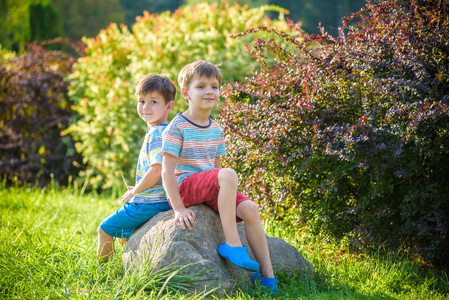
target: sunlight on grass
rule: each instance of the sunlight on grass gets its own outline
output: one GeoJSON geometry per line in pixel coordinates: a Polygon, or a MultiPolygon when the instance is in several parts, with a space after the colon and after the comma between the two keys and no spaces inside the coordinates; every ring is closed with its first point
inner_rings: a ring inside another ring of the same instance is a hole
{"type": "MultiPolygon", "coordinates": [[[[122,261],[123,250],[119,245],[111,261],[103,264],[96,259],[97,227],[101,220],[119,206],[116,196],[109,194],[85,194],[77,187],[63,188],[55,186],[44,189],[17,186],[5,187],[4,183],[0,183],[1,230],[0,235],[0,293],[3,299],[58,299],[62,298],[75,299],[187,299],[220,298],[206,293],[190,294],[189,287],[194,278],[182,275],[177,267],[171,266],[159,271],[152,270],[150,265],[139,271],[125,276],[122,261]]],[[[299,229],[287,230],[269,220],[265,223],[267,235],[280,237],[292,244],[315,266],[316,273],[312,278],[300,273],[289,274],[283,273],[277,274],[280,284],[280,298],[285,299],[445,299],[449,293],[449,281],[447,276],[430,269],[424,271],[404,254],[379,252],[370,254],[354,254],[333,244],[328,244],[317,239],[306,239],[299,229]]],[[[227,299],[251,299],[272,298],[267,292],[259,287],[241,285],[236,293],[223,297],[227,299]]]]}

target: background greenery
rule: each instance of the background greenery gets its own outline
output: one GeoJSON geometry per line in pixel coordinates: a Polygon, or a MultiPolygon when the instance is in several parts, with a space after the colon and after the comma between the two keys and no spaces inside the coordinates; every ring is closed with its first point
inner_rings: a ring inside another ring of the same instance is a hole
{"type": "MultiPolygon", "coordinates": [[[[64,0],[47,0],[58,8],[63,20],[64,29],[62,36],[67,37],[75,41],[80,40],[83,36],[90,37],[96,36],[100,30],[107,27],[111,22],[119,24],[124,23],[130,28],[135,22],[137,16],[142,16],[144,10],[153,13],[161,13],[167,11],[173,12],[184,4],[193,5],[201,2],[216,3],[218,1],[184,0],[80,0],[76,1],[64,0]]],[[[322,24],[330,34],[337,35],[337,29],[341,24],[341,18],[360,9],[365,4],[365,0],[240,0],[239,3],[253,8],[258,6],[274,4],[289,10],[288,16],[295,22],[301,22],[303,30],[309,33],[319,33],[318,24],[322,24]]],[[[34,40],[23,36],[23,32],[27,30],[27,22],[22,21],[28,19],[28,7],[34,0],[0,0],[0,22],[3,28],[0,32],[0,43],[6,50],[23,51],[23,42],[34,40]]],[[[267,12],[271,18],[277,18],[277,14],[273,12],[267,12]]],[[[230,0],[231,4],[235,1],[230,0]]]]}
{"type": "MultiPolygon", "coordinates": [[[[24,41],[31,41],[40,42],[63,36],[63,25],[61,16],[57,7],[48,1],[42,1],[40,2],[34,2],[30,3],[29,8],[29,27],[25,31],[29,31],[29,36],[24,37],[24,41]]],[[[58,45],[52,45],[56,50],[58,45]]]]}

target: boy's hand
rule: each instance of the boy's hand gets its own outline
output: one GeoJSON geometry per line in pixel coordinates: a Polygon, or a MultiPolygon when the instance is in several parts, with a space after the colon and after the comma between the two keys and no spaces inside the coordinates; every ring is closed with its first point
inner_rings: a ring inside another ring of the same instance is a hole
{"type": "Polygon", "coordinates": [[[175,226],[180,225],[183,230],[187,229],[186,228],[187,226],[188,230],[191,230],[195,225],[195,213],[191,210],[187,208],[185,208],[179,211],[175,211],[175,219],[174,224],[175,226]]]}
{"type": "Polygon", "coordinates": [[[122,197],[122,203],[126,204],[127,203],[129,202],[134,195],[133,189],[134,188],[129,186],[128,188],[132,188],[126,192],[122,197]]]}

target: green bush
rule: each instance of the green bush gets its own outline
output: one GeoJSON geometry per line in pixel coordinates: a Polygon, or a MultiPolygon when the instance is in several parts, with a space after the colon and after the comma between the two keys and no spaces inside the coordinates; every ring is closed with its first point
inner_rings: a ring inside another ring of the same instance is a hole
{"type": "MultiPolygon", "coordinates": [[[[234,81],[250,74],[255,63],[249,63],[250,59],[244,45],[252,42],[252,37],[248,36],[238,40],[233,39],[229,36],[257,26],[268,26],[288,31],[288,26],[281,15],[279,20],[272,21],[264,15],[267,10],[280,9],[276,7],[265,7],[250,9],[237,5],[229,6],[226,2],[218,5],[201,4],[191,7],[180,8],[173,13],[151,14],[145,12],[132,27],[132,32],[125,26],[110,25],[106,30],[102,30],[96,38],[83,40],[87,45],[85,57],[79,59],[74,66],[74,72],[70,76],[70,95],[75,103],[74,108],[80,116],[65,132],[72,133],[76,140],[76,149],[84,155],[84,161],[88,166],[81,176],[90,180],[94,187],[108,188],[116,184],[121,184],[120,171],[130,178],[134,176],[136,161],[142,139],[146,130],[146,124],[136,115],[134,89],[139,79],[147,73],[157,73],[166,75],[175,82],[180,69],[186,64],[199,59],[207,60],[220,65],[226,81],[234,81]]],[[[178,93],[175,108],[171,116],[186,109],[186,104],[178,93]]]]}
{"type": "Polygon", "coordinates": [[[423,254],[430,260],[444,262],[449,256],[449,180],[447,174],[449,163],[449,108],[447,104],[449,97],[449,17],[447,4],[439,5],[428,1],[400,2],[388,0],[373,2],[357,13],[345,18],[338,37],[334,38],[326,34],[296,37],[276,30],[268,30],[296,47],[295,52],[284,48],[273,40],[259,40],[253,44],[252,53],[261,64],[261,71],[239,84],[229,85],[226,91],[226,103],[222,110],[221,120],[230,141],[228,165],[236,169],[241,176],[244,187],[262,206],[262,211],[290,225],[307,226],[315,233],[323,232],[337,239],[348,238],[361,248],[382,244],[393,247],[404,246],[423,254]],[[356,28],[345,25],[357,19],[356,28]],[[266,59],[268,54],[276,56],[276,61],[266,59]]]}

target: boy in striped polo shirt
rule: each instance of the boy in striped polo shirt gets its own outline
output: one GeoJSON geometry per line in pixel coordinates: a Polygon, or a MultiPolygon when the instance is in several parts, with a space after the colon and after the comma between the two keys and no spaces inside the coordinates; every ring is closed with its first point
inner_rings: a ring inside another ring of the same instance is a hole
{"type": "Polygon", "coordinates": [[[218,253],[232,263],[247,270],[254,271],[253,280],[260,280],[262,284],[276,293],[277,281],[274,277],[266,237],[260,217],[257,205],[241,193],[237,192],[238,182],[238,177],[235,171],[229,168],[221,168],[220,156],[226,155],[225,141],[222,129],[219,124],[210,118],[210,114],[213,108],[217,106],[220,96],[220,87],[222,76],[219,69],[210,62],[202,61],[195,61],[182,69],[178,77],[178,82],[181,88],[181,92],[190,107],[184,112],[179,114],[171,121],[163,135],[162,156],[163,154],[162,176],[169,201],[175,212],[174,224],[184,229],[192,230],[195,225],[195,213],[187,207],[198,204],[205,204],[212,208],[219,213],[225,238],[225,242],[218,247],[218,253]],[[258,262],[251,260],[246,249],[242,245],[238,234],[236,221],[244,221],[248,242],[258,262]]]}
{"type": "Polygon", "coordinates": [[[162,132],[167,126],[167,118],[169,113],[173,108],[176,91],[175,85],[165,76],[150,74],[141,79],[136,88],[137,104],[138,115],[147,123],[148,129],[139,156],[136,174],[136,186],[129,186],[127,191],[122,198],[123,206],[103,221],[98,228],[98,247],[97,254],[100,259],[107,261],[114,251],[114,238],[118,238],[122,246],[136,229],[158,213],[172,208],[168,203],[161,179],[162,159],[161,153],[162,141],[162,132]]]}

